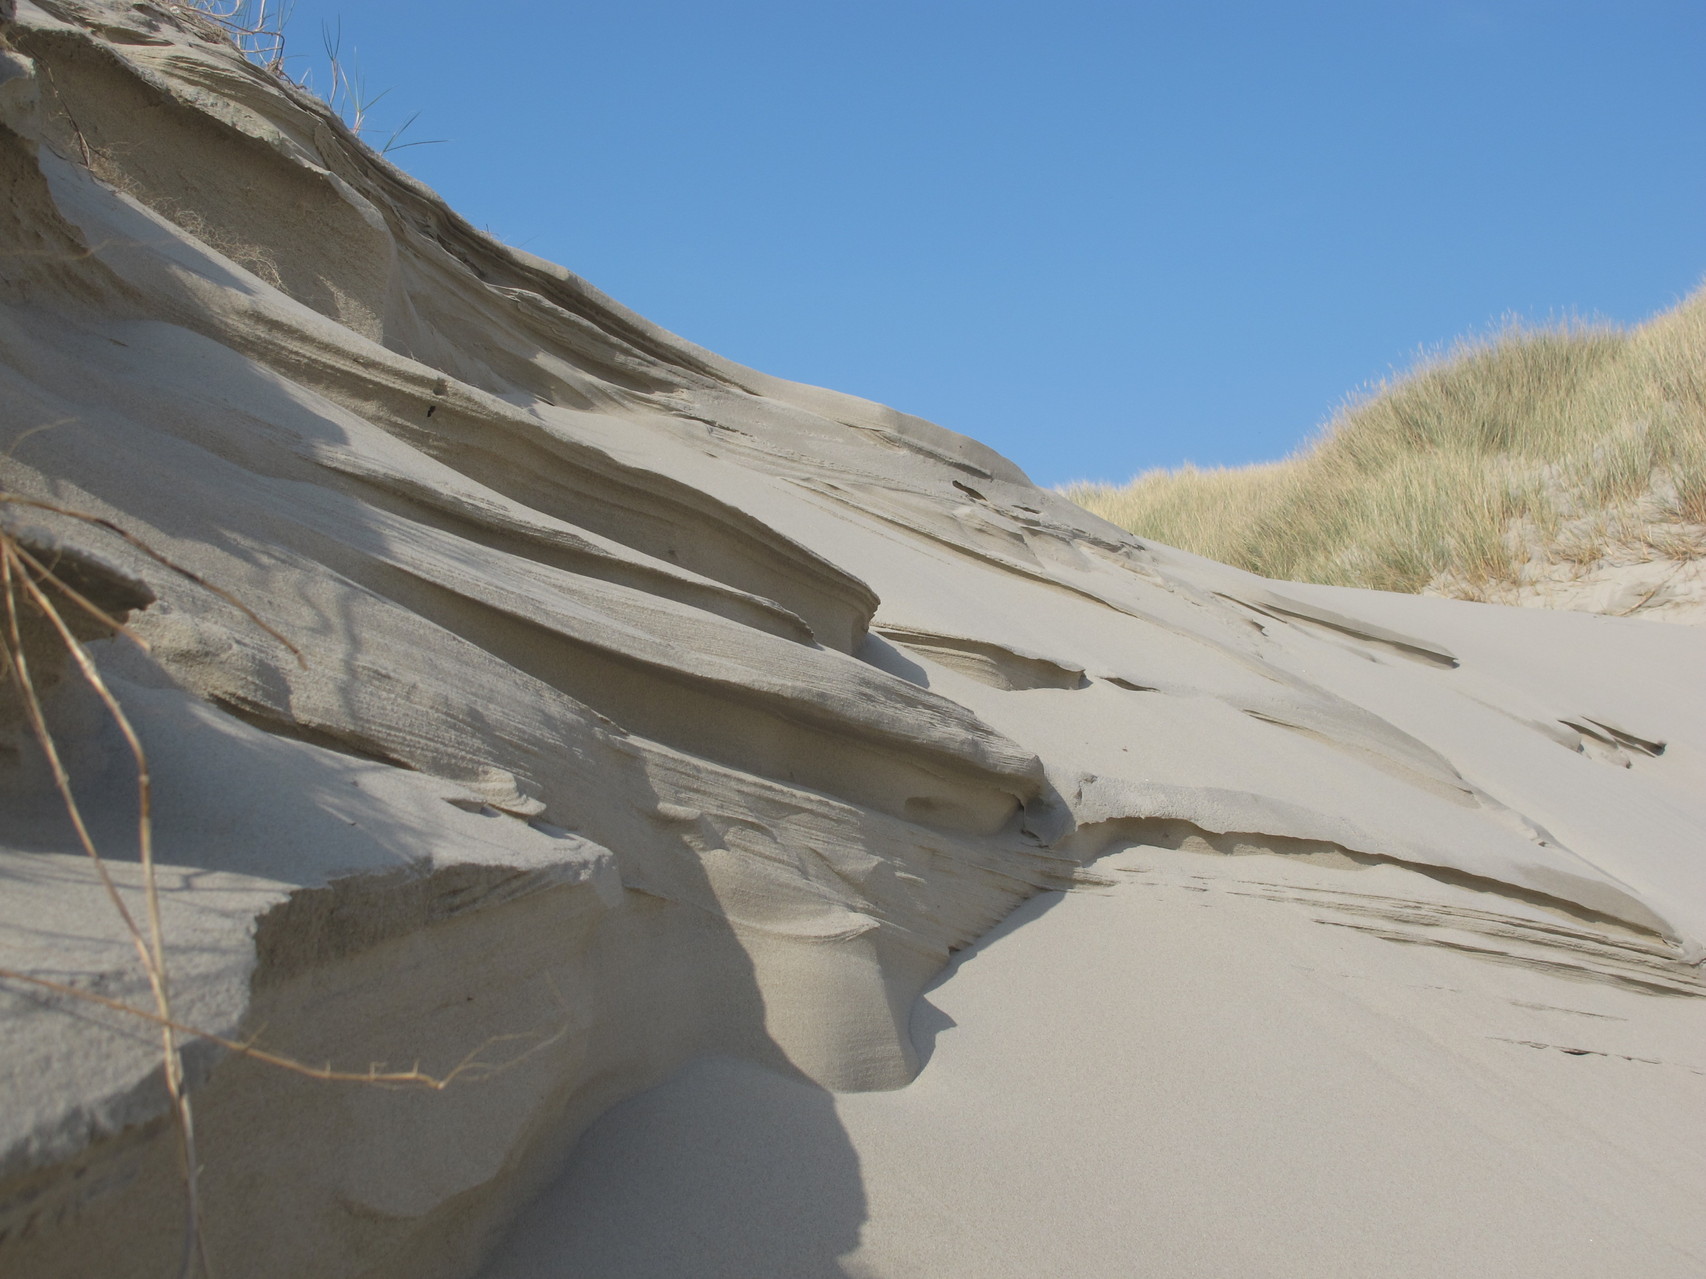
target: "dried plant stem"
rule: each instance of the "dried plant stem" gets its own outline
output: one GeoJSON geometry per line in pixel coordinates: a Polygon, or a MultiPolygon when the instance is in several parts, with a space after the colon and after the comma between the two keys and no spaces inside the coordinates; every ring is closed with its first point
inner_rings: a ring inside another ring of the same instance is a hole
{"type": "Polygon", "coordinates": [[[85,853],[90,857],[135,946],[155,1002],[162,1043],[162,1072],[179,1140],[186,1196],[186,1248],[180,1270],[188,1279],[198,1258],[204,1273],[210,1275],[200,1224],[199,1173],[192,1108],[184,1084],[183,1071],[171,1006],[164,940],[153,854],[151,780],[144,748],[129,720],[82,645],[69,629],[55,604],[32,578],[32,568],[116,630],[124,628],[48,571],[9,534],[0,534],[0,593],[4,594],[10,671],[34,735],[48,761],[58,791],[85,853]],[[19,616],[20,590],[56,633],[84,679],[113,718],[129,748],[137,773],[139,855],[142,867],[148,930],[145,936],[116,888],[88,829],[30,675],[19,616]]]}
{"type": "Polygon", "coordinates": [[[276,74],[281,72],[285,54],[285,29],[293,3],[278,3],[274,0],[170,0],[169,8],[209,20],[218,27],[247,58],[276,74]]]}
{"type": "Polygon", "coordinates": [[[149,957],[142,934],[114,884],[95,846],[71,788],[54,740],[47,729],[23,647],[17,611],[14,578],[18,564],[13,541],[0,532],[0,592],[4,601],[8,631],[5,653],[9,673],[18,691],[33,734],[44,753],[80,845],[91,859],[103,886],[137,948],[146,967],[149,957]]]}
{"type": "MultiPolygon", "coordinates": [[[[181,1022],[173,1012],[155,853],[151,772],[142,738],[62,612],[58,595],[102,629],[147,649],[147,643],[111,613],[79,591],[5,528],[0,526],[0,678],[11,681],[77,839],[134,947],[152,995],[153,1008],[118,1000],[63,982],[0,967],[0,981],[17,982],[105,1008],[156,1026],[160,1033],[162,1070],[179,1147],[186,1198],[185,1245],[180,1267],[181,1279],[213,1275],[204,1239],[194,1116],[184,1077],[182,1046],[187,1040],[204,1040],[237,1055],[314,1080],[442,1090],[458,1080],[484,1079],[509,1069],[562,1039],[568,1032],[567,1022],[553,1034],[511,1034],[488,1038],[440,1077],[419,1069],[387,1070],[376,1064],[361,1072],[316,1066],[181,1022]],[[41,701],[41,688],[27,652],[26,616],[42,620],[125,740],[137,776],[137,836],[145,916],[140,923],[118,887],[90,829],[41,701]],[[492,1046],[527,1041],[530,1046],[500,1062],[486,1059],[492,1046]]],[[[129,531],[96,514],[0,491],[0,503],[42,510],[110,531],[163,567],[229,603],[306,665],[303,653],[234,596],[158,552],[129,531]]]]}
{"type": "Polygon", "coordinates": [[[567,1033],[567,1025],[548,1036],[513,1034],[491,1037],[466,1055],[444,1075],[435,1076],[416,1067],[403,1071],[385,1070],[376,1063],[364,1071],[337,1070],[329,1064],[319,1067],[259,1048],[253,1044],[166,1019],[144,1007],[117,1000],[61,982],[0,968],[0,979],[26,983],[153,1023],[187,1037],[205,1040],[231,1053],[319,1081],[419,1087],[441,1092],[455,1082],[489,1078],[516,1065],[562,1039],[567,1033]],[[493,1063],[483,1060],[486,1051],[495,1045],[532,1039],[531,1047],[504,1062],[493,1063]]]}
{"type": "MultiPolygon", "coordinates": [[[[9,533],[0,528],[0,595],[3,599],[6,631],[2,655],[31,731],[46,760],[56,788],[79,842],[134,946],[152,994],[155,1012],[113,1003],[157,1025],[161,1035],[162,1073],[179,1142],[186,1198],[185,1248],[179,1272],[187,1279],[199,1263],[202,1274],[212,1276],[201,1227],[199,1170],[193,1110],[185,1084],[179,1035],[196,1033],[173,1018],[153,837],[152,782],[146,751],[131,721],[43,584],[47,584],[102,628],[122,636],[146,650],[145,641],[71,585],[9,533]],[[136,770],[138,854],[142,870],[146,932],[122,897],[90,832],[57,743],[47,723],[25,646],[21,601],[43,619],[122,735],[136,770]]],[[[237,598],[165,556],[127,530],[100,516],[46,501],[0,492],[0,503],[46,511],[110,531],[155,562],[226,601],[305,664],[303,653],[237,598]]],[[[45,981],[9,972],[10,977],[42,985],[45,981]]]]}
{"type": "MultiPolygon", "coordinates": [[[[298,648],[233,594],[209,582],[198,574],[166,557],[140,538],[106,518],[51,502],[0,492],[0,503],[22,506],[54,513],[102,528],[114,534],[163,567],[213,594],[237,609],[254,625],[283,646],[296,658],[299,666],[306,668],[306,660],[298,648]]],[[[91,610],[105,623],[125,634],[146,649],[147,645],[56,579],[56,586],[91,610]]]]}

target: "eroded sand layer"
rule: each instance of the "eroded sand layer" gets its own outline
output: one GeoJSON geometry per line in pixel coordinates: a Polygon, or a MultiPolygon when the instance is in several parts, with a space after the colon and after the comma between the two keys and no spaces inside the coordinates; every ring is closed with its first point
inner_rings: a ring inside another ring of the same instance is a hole
{"type": "MultiPolygon", "coordinates": [[[[1698,628],[1274,583],[1134,538],[1072,506],[975,441],[877,404],[745,370],[646,322],[563,269],[492,241],[357,140],[323,105],[242,58],[216,28],[178,9],[95,0],[0,0],[0,517],[7,536],[127,617],[138,648],[81,614],[91,657],[133,722],[153,775],[156,874],[174,1017],[197,1030],[181,1043],[200,1146],[200,1233],[212,1272],[264,1279],[470,1276],[602,1113],[706,1058],[680,1096],[722,1079],[762,1127],[772,1077],[831,1120],[772,1143],[776,1169],[824,1168],[777,1192],[819,1225],[797,1237],[880,1269],[916,1254],[1028,1257],[1064,1226],[1062,1185],[1132,1183],[1183,1221],[1232,1185],[1246,1214],[1306,1251],[1331,1233],[1273,1172],[1323,1163],[1317,1129],[1247,1103],[1286,1084],[1321,1121],[1341,1097],[1375,1132],[1320,1175],[1344,1198],[1437,1242],[1465,1231],[1462,1195],[1381,1199],[1397,1166],[1444,1188],[1499,1075],[1529,1099],[1497,1140],[1545,1165],[1486,1201],[1565,1229],[1563,1154],[1614,1182],[1655,1149],[1635,1119],[1586,1152],[1583,1115],[1672,1106],[1673,1020],[1694,1003],[1706,921],[1706,658],[1698,628]],[[1153,844],[1303,857],[1313,894],[1378,882],[1422,917],[1441,883],[1495,918],[1456,950],[1315,925],[1316,899],[1273,900],[1126,886],[1068,902],[1002,944],[1041,947],[1001,1008],[968,1009],[916,1086],[916,1068],[914,1000],[943,966],[1034,894],[1110,877],[1098,856],[1153,844]],[[1559,952],[1618,967],[1628,1052],[1549,1034],[1512,1000],[1573,1009],[1559,952]],[[318,1080],[230,1050],[235,1043],[357,1076],[375,1065],[456,1079],[443,1090],[318,1080]],[[1529,911],[1565,923],[1564,943],[1516,924],[1523,963],[1486,962],[1481,934],[1529,911]],[[1328,942],[1358,947],[1388,984],[1295,976],[1328,942]],[[1409,1070],[1442,1115],[1461,1077],[1467,1118],[1419,1124],[1394,1099],[1409,1070]],[[953,1036],[1014,1042],[950,1085],[953,1036]],[[1048,1134],[1100,1113],[1085,1173],[1048,1134]],[[1474,961],[1486,998],[1412,996],[1474,961]],[[1127,928],[1050,931],[1100,908],[1148,912],[1127,928]],[[1584,1099],[1577,1083],[1626,1066],[1627,1101],[1584,1099]],[[980,1223],[972,1244],[926,1224],[933,1203],[980,1223]],[[1239,1117],[1212,1143],[1185,1139],[1216,1105],[1239,1117]],[[1121,1163],[1147,1133],[1164,1153],[1148,1172],[1121,1163]],[[1305,1042],[1274,1029],[1340,1018],[1345,1027],[1305,1042]],[[1115,1086],[1130,1054],[1161,1092],[1115,1086]],[[1274,1038],[1263,1056],[1236,1048],[1242,1025],[1274,1038]],[[1033,1239],[1012,1185],[1039,1199],[1033,1239]],[[1084,997],[1114,972],[1142,984],[1084,997]]],[[[29,979],[0,981],[0,1275],[145,1277],[179,1273],[187,1204],[148,984],[8,680],[0,690],[0,966],[29,979]]],[[[28,600],[16,636],[118,896],[145,918],[134,765],[122,734],[28,600]]],[[[1687,1243],[1650,1209],[1617,1237],[1655,1274],[1687,1243]]],[[[1702,1191],[1698,1165],[1668,1157],[1654,1206],[1702,1191]]],[[[623,1266],[689,1237],[660,1224],[623,1266]]],[[[1154,1235],[1158,1272],[1187,1235],[1154,1235]]],[[[679,1211],[711,1212],[708,1174],[679,1211]]]]}

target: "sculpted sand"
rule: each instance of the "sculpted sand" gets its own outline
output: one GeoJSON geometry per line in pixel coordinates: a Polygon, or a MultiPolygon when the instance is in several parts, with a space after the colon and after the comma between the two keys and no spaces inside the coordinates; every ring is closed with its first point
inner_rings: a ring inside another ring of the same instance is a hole
{"type": "MultiPolygon", "coordinates": [[[[148,747],[175,1005],[186,1022],[314,1063],[497,1067],[437,1093],[318,1082],[197,1043],[186,1053],[202,1148],[203,1230],[217,1273],[280,1276],[973,1274],[1566,1273],[1589,1231],[1646,1274],[1700,1272],[1698,1141],[1700,941],[1706,934],[1706,665],[1697,628],[1274,583],[1133,538],[1066,503],[975,442],[882,406],[744,370],[645,322],[562,269],[491,241],[209,30],[148,6],[19,0],[0,51],[0,377],[3,488],[105,517],[241,599],[303,652],[304,665],[225,601],[89,524],[32,511],[31,522],[153,589],[131,622],[150,652],[108,638],[90,647],[148,747]],[[1033,904],[920,1005],[944,965],[1039,892],[1072,890],[1040,919],[1033,904]]],[[[152,1027],[16,983],[0,992],[0,1275],[175,1274],[183,1201],[152,1027]]],[[[0,707],[0,965],[141,1003],[147,989],[12,701],[0,707]]],[[[87,689],[63,679],[47,708],[123,890],[139,886],[128,753],[87,689]]]]}

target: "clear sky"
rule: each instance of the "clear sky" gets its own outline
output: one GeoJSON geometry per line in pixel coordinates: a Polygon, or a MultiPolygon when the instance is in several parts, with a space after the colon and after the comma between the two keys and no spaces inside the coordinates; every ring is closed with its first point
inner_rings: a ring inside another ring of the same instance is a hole
{"type": "Polygon", "coordinates": [[[724,355],[771,373],[865,395],[984,439],[1048,484],[1180,463],[1236,464],[1282,456],[1307,438],[1345,394],[1438,344],[1517,315],[1535,319],[1575,312],[1629,323],[1673,304],[1706,274],[1706,4],[1698,0],[809,0],[298,0],[289,29],[294,69],[324,86],[321,23],[341,20],[343,52],[377,93],[370,141],[419,109],[404,139],[449,139],[391,153],[478,226],[571,269],[656,322],[724,355]]]}

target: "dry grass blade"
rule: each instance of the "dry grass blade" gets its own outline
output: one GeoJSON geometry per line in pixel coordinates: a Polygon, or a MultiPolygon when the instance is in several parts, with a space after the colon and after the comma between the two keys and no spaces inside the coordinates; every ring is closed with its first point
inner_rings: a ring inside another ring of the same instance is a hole
{"type": "MultiPolygon", "coordinates": [[[[133,947],[152,996],[153,1008],[113,999],[66,983],[9,969],[0,969],[0,978],[89,1003],[153,1025],[159,1030],[162,1072],[179,1145],[186,1198],[185,1246],[180,1269],[181,1279],[213,1274],[204,1240],[194,1115],[184,1076],[182,1046],[189,1040],[204,1040],[237,1055],[316,1080],[441,1090],[454,1082],[490,1078],[560,1041],[568,1032],[567,1022],[554,1033],[503,1034],[486,1040],[441,1076],[415,1068],[398,1072],[373,1065],[361,1072],[316,1066],[181,1022],[174,1014],[154,844],[152,781],[145,745],[63,610],[98,634],[120,635],[146,649],[146,643],[113,612],[66,580],[65,562],[0,524],[0,680],[9,681],[77,839],[133,947]],[[32,667],[32,652],[57,670],[60,657],[72,664],[124,741],[135,769],[138,811],[136,833],[144,906],[141,922],[123,896],[93,836],[42,701],[42,678],[32,667]],[[494,1046],[526,1042],[527,1047],[499,1061],[489,1059],[494,1046]]],[[[302,653],[238,599],[165,556],[127,530],[102,517],[51,502],[0,492],[0,503],[42,510],[111,532],[161,566],[231,604],[306,665],[302,653]]]]}
{"type": "Polygon", "coordinates": [[[364,1071],[339,1070],[330,1066],[318,1067],[256,1047],[252,1042],[240,1041],[165,1018],[146,1008],[116,1000],[62,982],[0,968],[0,980],[16,981],[87,1002],[158,1025],[189,1038],[202,1039],[240,1056],[320,1081],[420,1087],[439,1092],[455,1083],[487,1079],[513,1068],[561,1040],[569,1033],[567,1023],[551,1035],[511,1034],[492,1037],[467,1054],[445,1074],[436,1076],[415,1067],[405,1071],[391,1071],[374,1064],[364,1071]],[[484,1061],[485,1053],[495,1045],[531,1040],[529,1048],[501,1062],[484,1061]]]}
{"type": "Polygon", "coordinates": [[[1219,471],[1178,470],[1150,472],[1123,486],[1077,484],[1065,490],[1071,499],[1138,534],[1275,578],[1401,591],[1441,590],[1477,598],[1557,572],[1566,576],[1665,558],[1698,559],[1706,552],[1706,295],[1705,289],[1647,323],[1628,330],[1581,323],[1534,329],[1512,325],[1484,340],[1460,343],[1342,408],[1313,442],[1283,462],[1219,471]]]}
{"type": "MultiPolygon", "coordinates": [[[[145,649],[148,645],[122,622],[74,587],[10,532],[0,527],[0,596],[5,618],[4,664],[32,733],[47,762],[56,789],[80,844],[133,944],[152,993],[156,1011],[130,1010],[156,1024],[161,1032],[163,1077],[179,1140],[186,1197],[186,1244],[180,1274],[190,1277],[199,1261],[202,1272],[211,1276],[201,1229],[199,1170],[192,1105],[187,1094],[178,1036],[186,1030],[173,1018],[153,843],[152,786],[146,751],[132,723],[62,613],[58,600],[66,600],[101,630],[124,636],[145,649]],[[46,624],[57,644],[101,703],[124,740],[136,770],[138,806],[137,840],[143,883],[146,930],[140,925],[122,897],[92,836],[41,704],[24,637],[26,608],[30,617],[46,624]]],[[[0,504],[36,509],[69,518],[114,534],[158,564],[229,603],[306,665],[302,652],[240,600],[154,549],[140,538],[104,517],[47,501],[0,492],[0,504]]]]}
{"type": "Polygon", "coordinates": [[[154,998],[162,1043],[162,1072],[179,1139],[186,1196],[186,1245],[180,1273],[190,1276],[199,1257],[204,1273],[210,1274],[200,1225],[198,1164],[191,1104],[187,1095],[172,1013],[164,941],[153,858],[151,786],[146,753],[129,720],[55,604],[36,579],[52,584],[112,629],[123,630],[122,625],[65,584],[24,549],[10,532],[0,529],[0,587],[6,619],[6,663],[32,731],[49,765],[56,787],[82,847],[97,869],[97,875],[131,937],[154,998]],[[130,751],[137,770],[139,855],[142,861],[148,929],[146,936],[124,902],[89,831],[31,676],[20,614],[24,600],[50,626],[83,677],[115,721],[130,751]]]}
{"type": "MultiPolygon", "coordinates": [[[[127,530],[103,517],[42,500],[27,498],[12,494],[0,493],[0,503],[22,506],[45,511],[81,521],[104,529],[118,536],[156,563],[214,595],[238,610],[253,624],[288,650],[296,659],[299,666],[306,668],[306,659],[300,650],[283,635],[263,620],[247,605],[231,593],[209,582],[200,575],[170,559],[127,530]]],[[[88,603],[72,592],[66,591],[82,604],[88,603]]],[[[121,633],[130,634],[120,626],[121,633]]]]}
{"type": "Polygon", "coordinates": [[[285,29],[294,0],[281,3],[277,0],[172,0],[166,8],[192,19],[201,19],[225,35],[249,59],[276,74],[282,71],[285,53],[285,29]]]}
{"type": "Polygon", "coordinates": [[[49,764],[50,770],[83,851],[93,860],[100,882],[133,940],[146,967],[149,957],[143,934],[122,899],[94,843],[73,792],[53,738],[47,729],[22,639],[15,579],[23,563],[15,553],[16,542],[4,530],[0,530],[0,599],[4,605],[7,629],[3,653],[7,673],[18,693],[29,725],[49,764]]]}
{"type": "Polygon", "coordinates": [[[25,568],[32,571],[38,580],[52,580],[56,590],[63,594],[97,624],[122,636],[145,651],[150,651],[147,642],[121,621],[94,603],[59,576],[46,564],[14,539],[10,549],[25,568]]]}

